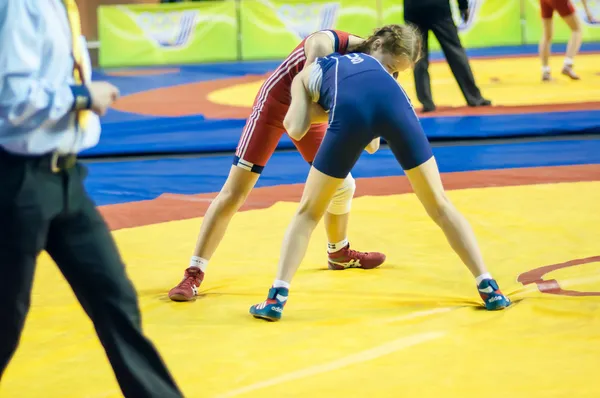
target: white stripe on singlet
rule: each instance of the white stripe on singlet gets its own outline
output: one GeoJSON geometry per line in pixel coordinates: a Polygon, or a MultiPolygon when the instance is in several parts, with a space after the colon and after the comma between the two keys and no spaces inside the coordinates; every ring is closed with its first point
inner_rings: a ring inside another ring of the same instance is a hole
{"type": "Polygon", "coordinates": [[[272,89],[278,83],[289,73],[293,67],[306,60],[304,52],[304,48],[299,48],[290,55],[273,73],[265,82],[261,88],[257,96],[258,100],[251,114],[245,127],[240,141],[240,145],[237,151],[237,155],[242,159],[245,154],[249,142],[255,130],[256,123],[272,89]]]}

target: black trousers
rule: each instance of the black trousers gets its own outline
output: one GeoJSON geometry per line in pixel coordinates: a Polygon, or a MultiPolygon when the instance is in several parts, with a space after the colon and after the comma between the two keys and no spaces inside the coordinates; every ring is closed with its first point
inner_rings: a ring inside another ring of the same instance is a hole
{"type": "Polygon", "coordinates": [[[422,34],[423,46],[423,58],[415,65],[414,72],[415,85],[418,99],[425,108],[433,108],[434,104],[431,91],[430,76],[428,72],[429,62],[428,36],[430,29],[439,42],[446,59],[468,105],[475,106],[480,104],[483,100],[481,93],[477,86],[465,51],[460,41],[457,28],[451,16],[433,16],[419,10],[418,12],[410,12],[405,15],[405,21],[417,26],[422,34]]]}
{"type": "Polygon", "coordinates": [[[15,156],[0,149],[0,379],[18,345],[29,306],[36,259],[42,250],[46,250],[56,263],[93,323],[125,397],[180,398],[182,395],[154,346],[142,333],[140,313],[135,290],[128,277],[114,241],[103,219],[84,189],[85,166],[78,164],[67,170],[54,173],[50,170],[48,158],[15,156]]]}

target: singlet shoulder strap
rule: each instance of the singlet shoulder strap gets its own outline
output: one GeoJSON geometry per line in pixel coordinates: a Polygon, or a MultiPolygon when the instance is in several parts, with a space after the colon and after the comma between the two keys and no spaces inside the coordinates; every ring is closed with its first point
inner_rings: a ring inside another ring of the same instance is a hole
{"type": "Polygon", "coordinates": [[[340,40],[338,35],[335,31],[331,30],[324,30],[320,32],[322,32],[328,35],[333,42],[334,44],[334,52],[340,52],[340,40]]]}

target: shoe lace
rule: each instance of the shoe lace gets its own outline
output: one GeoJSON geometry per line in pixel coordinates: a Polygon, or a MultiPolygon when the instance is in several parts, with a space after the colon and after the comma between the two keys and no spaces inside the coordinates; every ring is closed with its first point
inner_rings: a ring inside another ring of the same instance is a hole
{"type": "Polygon", "coordinates": [[[351,257],[357,258],[361,260],[366,258],[368,255],[368,253],[366,252],[357,251],[349,248],[347,250],[347,254],[350,258],[351,257]]]}
{"type": "Polygon", "coordinates": [[[196,271],[191,270],[193,271],[187,271],[186,275],[188,275],[180,282],[179,287],[191,288],[195,284],[197,277],[199,273],[196,271]]]}

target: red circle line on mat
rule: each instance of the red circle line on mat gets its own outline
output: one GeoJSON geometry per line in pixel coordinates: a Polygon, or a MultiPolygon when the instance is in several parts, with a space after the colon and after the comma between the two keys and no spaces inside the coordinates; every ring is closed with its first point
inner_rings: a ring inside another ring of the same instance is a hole
{"type": "Polygon", "coordinates": [[[247,76],[192,83],[161,88],[140,92],[122,97],[113,105],[113,109],[126,112],[150,116],[177,117],[196,115],[202,115],[210,119],[244,119],[248,117],[251,111],[250,107],[233,106],[214,103],[207,98],[214,91],[237,85],[265,80],[265,75],[249,75],[247,76]]]}
{"type": "Polygon", "coordinates": [[[555,279],[543,279],[545,275],[553,271],[569,267],[596,262],[600,262],[600,256],[586,257],[588,258],[577,259],[561,263],[549,265],[537,268],[524,273],[520,274],[517,280],[524,285],[536,284],[540,292],[549,294],[571,296],[600,296],[600,292],[586,292],[562,289],[559,284],[555,279]]]}
{"type": "MultiPolygon", "coordinates": [[[[125,112],[156,117],[176,117],[198,115],[202,115],[208,119],[246,119],[250,114],[252,106],[234,106],[215,103],[208,99],[209,95],[215,91],[237,85],[252,83],[265,80],[269,73],[261,75],[252,75],[192,83],[154,89],[133,94],[122,97],[113,105],[113,109],[125,112]]],[[[420,115],[421,118],[447,116],[493,115],[512,114],[543,113],[551,112],[570,111],[600,110],[600,102],[582,102],[576,103],[533,105],[513,106],[471,107],[441,107],[435,112],[420,115]]]]}
{"type": "MultiPolygon", "coordinates": [[[[476,171],[443,173],[441,177],[446,190],[475,188],[519,186],[523,185],[591,181],[600,181],[600,164],[592,165],[562,166],[511,169],[487,170],[476,171]]],[[[176,195],[167,193],[150,200],[102,206],[100,210],[112,230],[135,227],[159,223],[205,216],[204,215],[216,193],[207,193],[195,195],[176,195]]],[[[239,211],[268,208],[279,201],[298,202],[302,195],[304,184],[293,184],[255,188],[239,211]]],[[[354,198],[367,195],[374,196],[396,195],[413,192],[410,184],[405,176],[396,176],[392,177],[382,177],[360,178],[354,198]]]]}

